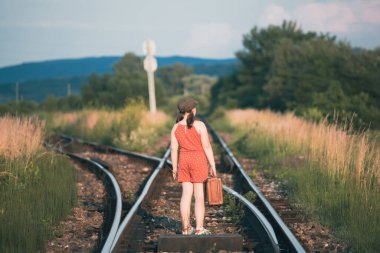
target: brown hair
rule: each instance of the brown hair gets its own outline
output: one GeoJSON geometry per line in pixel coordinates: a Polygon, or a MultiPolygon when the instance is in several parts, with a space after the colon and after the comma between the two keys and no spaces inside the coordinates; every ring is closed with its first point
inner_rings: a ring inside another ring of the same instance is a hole
{"type": "Polygon", "coordinates": [[[176,122],[177,123],[183,119],[185,113],[189,113],[189,114],[186,121],[187,123],[188,128],[191,128],[194,122],[195,118],[195,116],[192,110],[192,109],[196,107],[197,101],[191,98],[183,98],[178,102],[178,106],[179,114],[177,117],[176,122]]]}

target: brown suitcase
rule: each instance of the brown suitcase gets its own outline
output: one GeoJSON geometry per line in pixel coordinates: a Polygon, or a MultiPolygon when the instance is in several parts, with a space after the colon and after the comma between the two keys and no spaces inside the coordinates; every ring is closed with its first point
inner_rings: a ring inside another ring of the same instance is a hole
{"type": "Polygon", "coordinates": [[[223,203],[222,183],[221,179],[219,178],[208,178],[207,183],[207,193],[208,201],[209,205],[222,205],[223,203]]]}

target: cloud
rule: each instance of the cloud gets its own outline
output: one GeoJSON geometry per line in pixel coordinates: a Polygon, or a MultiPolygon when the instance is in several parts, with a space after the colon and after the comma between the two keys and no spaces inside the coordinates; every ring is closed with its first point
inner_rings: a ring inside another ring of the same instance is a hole
{"type": "Polygon", "coordinates": [[[369,0],[368,2],[356,0],[353,5],[355,14],[358,16],[359,21],[365,24],[370,25],[380,25],[380,2],[376,1],[370,2],[369,0]]]}
{"type": "Polygon", "coordinates": [[[267,7],[260,18],[259,25],[262,26],[266,26],[270,24],[281,24],[283,20],[294,20],[305,29],[321,32],[346,33],[353,32],[358,32],[360,28],[366,25],[380,25],[380,3],[375,1],[369,2],[365,2],[357,0],[351,0],[349,1],[321,2],[307,3],[299,5],[293,9],[286,9],[282,6],[277,4],[272,4],[267,7]]]}
{"type": "Polygon", "coordinates": [[[282,20],[287,20],[291,19],[291,15],[285,9],[285,8],[279,5],[275,4],[270,4],[265,10],[263,14],[259,20],[259,25],[262,26],[267,26],[271,24],[277,25],[282,23],[284,21],[282,20]]]}
{"type": "Polygon", "coordinates": [[[301,25],[310,30],[334,32],[347,32],[351,30],[352,25],[358,21],[351,8],[342,3],[313,3],[302,5],[296,9],[294,13],[295,19],[300,22],[301,25]]]}
{"type": "Polygon", "coordinates": [[[192,26],[189,37],[185,43],[184,48],[184,53],[189,54],[213,56],[217,56],[219,52],[229,51],[229,48],[232,37],[235,36],[234,32],[230,24],[224,23],[205,23],[201,24],[196,24],[192,26]]]}

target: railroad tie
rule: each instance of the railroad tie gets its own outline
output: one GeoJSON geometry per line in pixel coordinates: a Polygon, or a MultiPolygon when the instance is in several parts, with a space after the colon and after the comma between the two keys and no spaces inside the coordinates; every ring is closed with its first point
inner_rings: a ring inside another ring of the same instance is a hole
{"type": "Polygon", "coordinates": [[[235,252],[238,251],[242,251],[243,239],[241,235],[233,233],[231,234],[205,235],[175,235],[163,234],[159,235],[158,240],[158,252],[218,252],[222,250],[235,252]]]}

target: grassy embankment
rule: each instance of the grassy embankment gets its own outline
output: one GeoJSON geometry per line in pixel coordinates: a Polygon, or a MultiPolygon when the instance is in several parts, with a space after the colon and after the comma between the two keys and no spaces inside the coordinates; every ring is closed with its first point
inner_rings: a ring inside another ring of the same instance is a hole
{"type": "Polygon", "coordinates": [[[42,115],[42,118],[46,118],[47,128],[54,132],[61,134],[65,134],[80,138],[97,142],[102,144],[115,146],[133,151],[143,151],[147,149],[154,150],[156,155],[162,154],[162,150],[155,150],[154,145],[166,134],[170,134],[170,126],[172,122],[169,116],[159,111],[155,115],[151,115],[143,103],[144,102],[134,101],[121,110],[91,109],[86,109],[79,111],[64,113],[51,113],[42,115]]]}
{"type": "MultiPolygon", "coordinates": [[[[268,111],[246,110],[233,110],[227,112],[224,118],[219,118],[213,122],[218,129],[233,133],[233,148],[242,156],[258,159],[261,168],[265,171],[267,176],[273,176],[283,182],[293,201],[304,209],[307,215],[330,227],[336,236],[344,240],[353,247],[355,252],[376,252],[380,247],[378,236],[380,232],[380,196],[379,191],[380,169],[380,160],[379,143],[370,139],[370,132],[353,133],[349,128],[343,129],[334,124],[316,123],[308,122],[297,117],[290,113],[282,115],[268,111]]],[[[250,175],[255,178],[255,171],[250,175]]]]}
{"type": "Polygon", "coordinates": [[[44,251],[46,242],[53,235],[53,228],[60,220],[64,219],[76,202],[75,171],[66,158],[45,150],[42,145],[44,133],[44,125],[36,119],[28,118],[16,118],[4,116],[0,118],[0,236],[0,252],[31,252],[44,251]]]}

